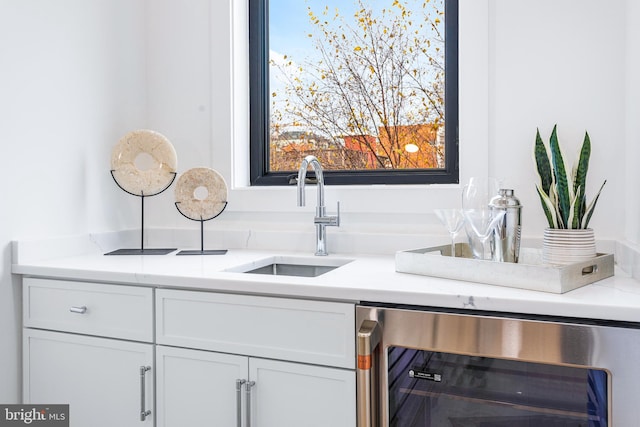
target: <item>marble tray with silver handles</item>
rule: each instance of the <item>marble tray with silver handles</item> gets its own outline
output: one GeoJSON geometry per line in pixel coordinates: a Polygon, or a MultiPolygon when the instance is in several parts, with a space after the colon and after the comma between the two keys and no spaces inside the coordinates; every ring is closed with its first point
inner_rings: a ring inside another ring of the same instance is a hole
{"type": "Polygon", "coordinates": [[[456,243],[455,247],[456,257],[451,257],[451,245],[402,251],[396,252],[395,263],[397,272],[474,282],[493,285],[561,294],[606,278],[614,275],[614,254],[599,254],[588,260],[567,265],[544,264],[542,260],[542,251],[534,248],[520,248],[519,263],[498,262],[487,260],[472,259],[471,249],[467,243],[456,243]]]}

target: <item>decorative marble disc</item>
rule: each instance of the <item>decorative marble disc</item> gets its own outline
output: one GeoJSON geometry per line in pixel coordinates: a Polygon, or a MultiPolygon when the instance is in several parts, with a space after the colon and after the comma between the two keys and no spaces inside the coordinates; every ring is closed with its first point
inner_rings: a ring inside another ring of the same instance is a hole
{"type": "Polygon", "coordinates": [[[112,150],[111,163],[112,175],[120,187],[131,194],[142,196],[152,196],[165,190],[172,182],[175,177],[177,165],[177,156],[174,147],[165,136],[157,132],[149,130],[136,130],[125,135],[112,150]],[[142,169],[137,166],[136,161],[141,154],[145,154],[150,164],[148,168],[142,169]]]}
{"type": "Polygon", "coordinates": [[[175,189],[176,206],[183,215],[193,220],[208,220],[213,218],[220,214],[225,208],[227,200],[227,186],[225,181],[221,174],[214,170],[207,168],[194,168],[187,171],[179,177],[175,189]]]}

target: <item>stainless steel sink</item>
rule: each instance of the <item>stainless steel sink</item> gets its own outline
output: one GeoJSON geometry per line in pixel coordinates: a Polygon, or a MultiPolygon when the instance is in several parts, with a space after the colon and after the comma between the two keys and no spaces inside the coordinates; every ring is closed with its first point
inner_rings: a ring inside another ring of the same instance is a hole
{"type": "Polygon", "coordinates": [[[278,276],[317,277],[353,261],[349,259],[323,258],[303,258],[278,256],[263,259],[256,262],[228,269],[225,271],[278,276]]]}
{"type": "Polygon", "coordinates": [[[306,277],[315,277],[337,268],[337,267],[332,266],[303,265],[291,264],[274,263],[248,271],[244,273],[274,275],[295,276],[306,277]]]}

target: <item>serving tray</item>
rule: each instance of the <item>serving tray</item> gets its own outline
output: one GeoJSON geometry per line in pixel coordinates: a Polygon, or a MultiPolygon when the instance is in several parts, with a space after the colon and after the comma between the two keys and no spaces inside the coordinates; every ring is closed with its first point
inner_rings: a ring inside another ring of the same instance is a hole
{"type": "Polygon", "coordinates": [[[455,247],[456,257],[450,257],[451,245],[402,251],[396,252],[395,263],[397,272],[461,280],[508,287],[540,291],[561,294],[614,275],[614,254],[598,254],[593,258],[586,261],[565,265],[543,264],[541,250],[530,248],[521,248],[518,263],[512,263],[473,259],[470,247],[467,243],[457,243],[455,247]]]}

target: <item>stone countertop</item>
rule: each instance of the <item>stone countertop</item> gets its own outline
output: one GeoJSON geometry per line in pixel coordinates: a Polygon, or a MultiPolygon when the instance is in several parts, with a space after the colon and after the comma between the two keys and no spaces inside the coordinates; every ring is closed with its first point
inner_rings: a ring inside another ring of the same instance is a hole
{"type": "Polygon", "coordinates": [[[249,274],[225,271],[243,265],[255,264],[266,257],[285,256],[319,259],[307,253],[260,250],[232,249],[224,255],[175,256],[175,252],[167,255],[150,255],[106,256],[94,248],[81,254],[70,254],[63,250],[49,252],[59,254],[55,257],[31,256],[30,251],[37,246],[14,241],[12,272],[19,275],[87,281],[174,288],[353,302],[362,301],[525,314],[557,316],[635,322],[640,322],[640,283],[617,269],[614,276],[563,294],[557,294],[401,273],[395,272],[395,259],[393,255],[367,255],[337,254],[329,255],[328,259],[347,259],[352,261],[341,267],[314,278],[249,274]]]}

